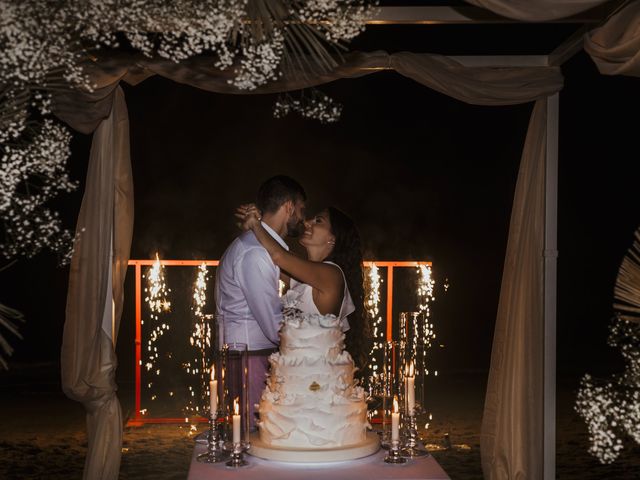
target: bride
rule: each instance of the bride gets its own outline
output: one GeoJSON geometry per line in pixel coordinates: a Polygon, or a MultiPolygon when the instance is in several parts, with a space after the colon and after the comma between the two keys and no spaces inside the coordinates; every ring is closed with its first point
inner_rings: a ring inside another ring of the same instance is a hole
{"type": "Polygon", "coordinates": [[[336,208],[328,207],[304,223],[304,232],[301,236],[299,242],[307,251],[307,260],[287,251],[266,231],[261,222],[260,212],[254,204],[239,206],[236,215],[242,222],[240,228],[252,230],[261,244],[265,247],[275,265],[289,275],[282,275],[282,280],[289,286],[289,291],[298,296],[299,308],[306,313],[333,314],[341,320],[343,330],[346,334],[345,345],[361,373],[368,361],[371,338],[369,326],[364,310],[364,294],[361,247],[359,234],[352,220],[345,214],[336,208]]]}

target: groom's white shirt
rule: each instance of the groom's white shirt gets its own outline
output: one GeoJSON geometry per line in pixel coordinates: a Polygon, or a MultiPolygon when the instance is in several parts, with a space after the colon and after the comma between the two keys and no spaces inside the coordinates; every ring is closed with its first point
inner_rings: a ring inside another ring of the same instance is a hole
{"type": "MultiPolygon", "coordinates": [[[[260,244],[253,232],[248,231],[243,233],[232,242],[223,255],[216,273],[215,295],[217,315],[223,315],[225,327],[224,339],[226,343],[235,342],[246,343],[249,350],[271,349],[279,345],[278,331],[282,317],[282,307],[278,292],[280,269],[274,264],[265,248],[260,244]]],[[[278,243],[288,250],[287,243],[270,227],[262,221],[264,227],[278,243]]]]}

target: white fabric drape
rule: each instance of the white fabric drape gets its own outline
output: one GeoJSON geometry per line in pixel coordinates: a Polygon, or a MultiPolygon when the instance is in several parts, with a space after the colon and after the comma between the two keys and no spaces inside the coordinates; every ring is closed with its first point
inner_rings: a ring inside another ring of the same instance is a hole
{"type": "Polygon", "coordinates": [[[629,4],[616,13],[602,26],[589,33],[585,38],[585,49],[594,61],[602,74],[609,75],[621,75],[640,76],[640,1],[636,1],[629,4]]]}
{"type": "Polygon", "coordinates": [[[571,16],[587,10],[604,3],[609,0],[466,0],[467,2],[486,9],[505,17],[519,20],[535,22],[544,21],[555,20],[571,16]]]}
{"type": "Polygon", "coordinates": [[[466,103],[476,105],[511,105],[525,103],[546,97],[560,90],[563,84],[563,79],[558,67],[466,67],[445,56],[429,54],[418,54],[407,52],[401,52],[390,55],[389,65],[399,73],[427,87],[466,103]]]}
{"type": "Polygon", "coordinates": [[[393,68],[399,73],[440,92],[465,102],[484,105],[507,105],[533,101],[550,95],[562,88],[563,80],[559,67],[466,67],[445,56],[404,52],[390,54],[383,51],[357,52],[345,56],[344,62],[331,72],[312,78],[293,73],[252,91],[239,90],[228,83],[229,72],[215,69],[210,58],[196,57],[177,63],[161,58],[150,59],[139,55],[114,55],[86,65],[88,72],[99,88],[93,93],[70,92],[54,96],[53,104],[56,115],[74,128],[84,133],[91,133],[106,114],[113,88],[121,80],[135,85],[152,76],[157,75],[210,92],[236,94],[253,94],[274,93],[306,88],[346,78],[355,78],[374,73],[382,69],[393,68]]]}
{"type": "Polygon", "coordinates": [[[543,470],[542,454],[543,396],[543,357],[544,247],[546,125],[547,108],[545,100],[539,100],[535,105],[530,122],[520,166],[512,210],[494,337],[481,434],[481,460],[485,479],[541,479],[543,470]]]}
{"type": "Polygon", "coordinates": [[[112,105],[108,117],[100,123],[94,134],[90,156],[85,191],[76,228],[77,237],[71,263],[61,358],[63,390],[67,396],[82,403],[87,413],[87,432],[88,446],[83,479],[114,480],[118,478],[121,454],[122,430],[122,418],[120,404],[116,395],[115,373],[117,362],[114,346],[123,305],[123,287],[130,250],[133,221],[133,194],[129,147],[129,126],[126,106],[121,88],[117,87],[111,97],[112,105]],[[104,317],[108,315],[116,322],[111,329],[103,328],[104,317]]]}

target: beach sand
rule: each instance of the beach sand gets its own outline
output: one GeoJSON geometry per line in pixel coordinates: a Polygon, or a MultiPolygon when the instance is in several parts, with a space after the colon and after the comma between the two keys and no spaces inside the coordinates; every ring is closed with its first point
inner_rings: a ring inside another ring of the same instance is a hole
{"type": "MultiPolygon", "coordinates": [[[[63,395],[51,364],[18,368],[0,375],[0,479],[68,479],[81,478],[86,449],[85,422],[83,408],[63,395]]],[[[450,373],[439,378],[437,391],[429,395],[433,419],[424,435],[427,444],[432,445],[432,454],[453,479],[482,479],[480,460],[479,437],[486,380],[486,373],[450,373]],[[445,434],[449,437],[451,448],[439,451],[446,445],[445,434]]],[[[562,379],[558,386],[557,445],[557,479],[640,479],[640,448],[628,442],[620,458],[612,465],[602,465],[588,453],[588,437],[585,425],[573,410],[577,379],[562,379]]],[[[193,448],[193,433],[189,424],[165,425],[125,427],[120,479],[186,479],[193,448]]],[[[120,394],[124,415],[131,411],[133,390],[121,387],[120,394]]],[[[201,432],[206,426],[202,424],[197,427],[201,432]]]]}

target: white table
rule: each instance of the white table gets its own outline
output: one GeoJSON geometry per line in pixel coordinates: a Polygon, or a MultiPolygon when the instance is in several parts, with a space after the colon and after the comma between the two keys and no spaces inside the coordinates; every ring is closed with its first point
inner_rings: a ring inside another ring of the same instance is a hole
{"type": "Polygon", "coordinates": [[[392,465],[384,463],[383,459],[387,452],[383,449],[368,457],[344,462],[304,464],[296,463],[288,463],[265,460],[245,454],[245,459],[249,462],[248,466],[235,469],[228,467],[223,463],[213,464],[201,463],[196,461],[196,455],[206,452],[206,444],[196,444],[189,471],[188,480],[331,480],[450,480],[448,476],[432,456],[424,458],[408,459],[407,463],[400,465],[392,465]]]}

